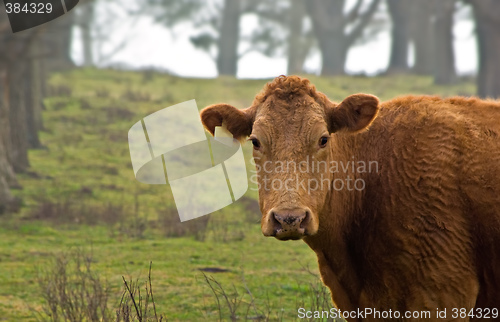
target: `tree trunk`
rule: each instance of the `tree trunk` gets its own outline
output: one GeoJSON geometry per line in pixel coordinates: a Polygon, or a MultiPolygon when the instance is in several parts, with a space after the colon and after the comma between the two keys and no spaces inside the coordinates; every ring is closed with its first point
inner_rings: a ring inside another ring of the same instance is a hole
{"type": "Polygon", "coordinates": [[[18,184],[14,170],[12,166],[11,145],[12,144],[11,137],[10,108],[10,89],[7,74],[7,68],[2,68],[0,65],[0,144],[2,151],[0,151],[0,169],[7,183],[7,184],[17,186],[18,184]]]}
{"type": "Polygon", "coordinates": [[[500,97],[500,65],[497,58],[500,57],[500,34],[498,31],[500,28],[500,3],[498,0],[469,0],[473,5],[478,43],[479,61],[479,71],[477,80],[478,90],[478,96],[485,98],[487,97],[496,98],[500,97]]]}
{"type": "Polygon", "coordinates": [[[345,73],[345,65],[349,46],[346,42],[344,38],[343,33],[332,31],[327,33],[328,35],[321,36],[320,44],[319,44],[321,51],[322,63],[321,76],[328,76],[341,75],[345,73]]]}
{"type": "Polygon", "coordinates": [[[41,53],[39,50],[40,46],[39,42],[35,40],[31,46],[31,56],[28,63],[26,63],[27,72],[26,73],[25,91],[27,126],[27,136],[29,148],[40,148],[42,145],[39,139],[38,132],[43,129],[43,125],[41,113],[42,105],[42,86],[43,78],[42,78],[40,62],[41,58],[41,53]]]}
{"type": "Polygon", "coordinates": [[[48,72],[60,71],[69,69],[74,67],[74,64],[71,58],[71,49],[72,29],[74,22],[74,12],[73,10],[45,25],[46,28],[40,36],[40,40],[45,46],[43,51],[47,53],[45,60],[45,67],[48,72]]]}
{"type": "Polygon", "coordinates": [[[307,5],[311,19],[313,23],[314,31],[318,40],[322,58],[322,69],[321,74],[330,76],[344,74],[345,72],[345,64],[349,48],[360,35],[370,20],[379,5],[380,0],[372,0],[365,12],[361,12],[361,5],[363,1],[358,0],[350,12],[344,14],[344,0],[311,0],[307,5]]]}
{"type": "Polygon", "coordinates": [[[41,119],[37,120],[41,99],[40,86],[33,79],[40,73],[35,61],[40,59],[37,53],[36,41],[40,34],[41,28],[34,28],[14,35],[6,27],[7,18],[0,13],[0,65],[0,213],[7,211],[15,211],[20,205],[19,200],[10,193],[10,188],[19,188],[15,173],[25,171],[29,166],[27,150],[29,133],[27,126],[29,122],[32,127],[31,135],[33,140],[38,139],[36,132],[41,124],[41,119]],[[28,106],[30,110],[31,115],[26,114],[28,106]]]}
{"type": "Polygon", "coordinates": [[[240,29],[239,27],[240,23],[241,8],[240,7],[240,0],[224,0],[224,6],[222,20],[218,42],[218,48],[217,67],[219,75],[227,75],[236,76],[237,72],[238,52],[238,48],[240,29]]]}
{"type": "Polygon", "coordinates": [[[29,148],[39,148],[42,146],[37,132],[41,129],[41,110],[40,79],[37,77],[36,62],[32,61],[27,72],[28,77],[26,79],[24,83],[25,88],[24,89],[25,96],[24,101],[25,101],[27,133],[27,142],[29,148]]]}
{"type": "Polygon", "coordinates": [[[415,63],[413,67],[413,71],[418,74],[429,75],[433,75],[434,63],[434,35],[432,26],[433,6],[432,0],[422,0],[418,1],[413,1],[412,3],[410,16],[406,18],[411,20],[411,37],[414,43],[415,57],[415,63]]]}
{"type": "Polygon", "coordinates": [[[302,30],[303,26],[303,20],[305,16],[305,8],[303,0],[291,0],[289,28],[288,47],[288,51],[287,74],[290,75],[302,73],[305,60],[307,56],[308,48],[305,48],[302,30]]]}
{"type": "Polygon", "coordinates": [[[388,69],[388,73],[396,73],[407,72],[409,69],[408,63],[409,53],[408,51],[409,47],[409,35],[410,27],[408,18],[411,14],[411,2],[407,0],[387,0],[388,9],[392,20],[391,35],[391,48],[390,59],[388,69]]]}
{"type": "Polygon", "coordinates": [[[309,12],[312,21],[315,34],[319,44],[322,60],[322,66],[321,75],[328,76],[344,74],[345,61],[347,56],[348,46],[345,38],[344,31],[346,20],[343,14],[344,0],[340,1],[320,0],[313,0],[308,5],[309,12]]]}
{"type": "Polygon", "coordinates": [[[5,173],[6,169],[9,165],[5,157],[5,148],[0,141],[0,215],[9,210],[10,206],[15,200],[9,189],[9,185],[7,181],[7,174],[5,173]]]}
{"type": "Polygon", "coordinates": [[[16,84],[16,86],[10,86],[9,100],[10,106],[9,112],[11,145],[11,161],[16,173],[23,172],[29,167],[27,149],[28,151],[28,135],[27,124],[26,101],[26,89],[29,88],[29,78],[26,74],[26,66],[24,61],[20,61],[12,64],[8,73],[8,81],[12,84],[16,84]]]}
{"type": "Polygon", "coordinates": [[[0,66],[0,215],[10,209],[10,205],[16,200],[10,192],[10,186],[18,186],[13,167],[9,158],[10,143],[9,102],[9,91],[6,67],[0,66]]]}
{"type": "Polygon", "coordinates": [[[93,21],[95,0],[86,0],[80,8],[79,21],[79,25],[81,29],[82,36],[83,56],[83,66],[88,67],[94,66],[93,49],[93,44],[92,39],[91,28],[93,21]]]}
{"type": "Polygon", "coordinates": [[[457,78],[455,68],[455,58],[453,46],[453,17],[456,0],[434,0],[435,6],[434,36],[435,61],[434,66],[434,79],[436,84],[450,84],[456,82],[457,78]]]}

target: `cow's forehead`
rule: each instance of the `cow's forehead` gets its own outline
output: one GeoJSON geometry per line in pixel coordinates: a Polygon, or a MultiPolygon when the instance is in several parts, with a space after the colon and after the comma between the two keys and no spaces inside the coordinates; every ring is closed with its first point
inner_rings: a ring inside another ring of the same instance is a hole
{"type": "Polygon", "coordinates": [[[303,134],[311,132],[322,131],[326,128],[326,106],[329,102],[325,95],[317,91],[314,86],[307,79],[303,79],[297,76],[280,76],[264,86],[263,90],[255,97],[253,105],[256,109],[254,128],[255,132],[267,132],[267,135],[273,135],[286,132],[288,137],[291,136],[303,134]]]}
{"type": "Polygon", "coordinates": [[[271,97],[261,104],[258,109],[254,125],[254,132],[265,134],[269,136],[274,136],[274,139],[278,139],[282,135],[288,137],[300,136],[302,141],[308,141],[309,135],[319,135],[327,129],[324,107],[319,104],[312,98],[308,96],[302,96],[289,100],[285,100],[271,97]]]}
{"type": "Polygon", "coordinates": [[[293,120],[297,121],[307,117],[324,117],[325,113],[324,107],[319,104],[311,97],[307,95],[301,95],[287,100],[274,97],[270,97],[257,108],[257,118],[274,119],[280,119],[293,120]]]}

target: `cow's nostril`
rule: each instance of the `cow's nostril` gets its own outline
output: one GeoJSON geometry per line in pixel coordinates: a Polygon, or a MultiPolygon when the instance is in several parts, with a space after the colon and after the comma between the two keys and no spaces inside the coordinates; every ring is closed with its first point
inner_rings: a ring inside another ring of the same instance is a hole
{"type": "Polygon", "coordinates": [[[278,231],[277,230],[282,228],[282,224],[280,220],[278,218],[280,217],[275,213],[277,212],[272,211],[271,214],[271,219],[273,226],[274,231],[278,231]]]}
{"type": "Polygon", "coordinates": [[[300,223],[300,227],[305,229],[308,224],[310,220],[311,216],[310,217],[310,213],[311,212],[307,211],[305,212],[305,216],[301,218],[300,223]]]}
{"type": "Polygon", "coordinates": [[[305,220],[304,219],[308,217],[308,212],[307,212],[300,214],[295,214],[290,211],[288,211],[282,214],[275,212],[270,213],[278,226],[293,226],[301,223],[305,220]]]}

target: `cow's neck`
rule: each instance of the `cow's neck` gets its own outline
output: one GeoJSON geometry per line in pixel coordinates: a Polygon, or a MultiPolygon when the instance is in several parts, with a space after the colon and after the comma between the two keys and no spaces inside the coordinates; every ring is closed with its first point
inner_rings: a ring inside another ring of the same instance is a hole
{"type": "MultiPolygon", "coordinates": [[[[361,220],[359,211],[362,207],[363,198],[365,191],[355,189],[351,190],[339,188],[338,182],[336,188],[332,187],[327,197],[324,208],[319,215],[320,220],[318,233],[305,239],[306,243],[316,252],[320,266],[322,278],[326,285],[331,289],[334,300],[339,307],[353,309],[357,307],[362,287],[358,273],[353,262],[352,249],[349,233],[353,231],[357,225],[356,223],[361,220]]],[[[333,185],[335,180],[346,182],[350,180],[364,180],[368,185],[368,174],[352,170],[352,164],[346,165],[347,162],[370,161],[364,159],[368,157],[363,152],[366,141],[363,134],[356,135],[341,135],[332,147],[332,154],[331,161],[336,161],[343,164],[337,173],[329,173],[333,185]],[[352,147],[357,147],[356,151],[352,147]]]]}

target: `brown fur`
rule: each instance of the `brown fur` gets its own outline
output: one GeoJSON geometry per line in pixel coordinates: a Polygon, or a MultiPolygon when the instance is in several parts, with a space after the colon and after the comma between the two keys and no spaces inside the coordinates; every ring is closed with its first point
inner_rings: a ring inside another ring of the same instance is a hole
{"type": "Polygon", "coordinates": [[[202,111],[203,122],[212,134],[214,125],[224,122],[236,137],[249,135],[260,142],[260,148],[253,151],[259,173],[259,201],[262,214],[262,229],[264,234],[282,239],[301,238],[316,252],[323,282],[331,289],[333,300],[342,311],[363,308],[405,311],[446,309],[450,320],[452,308],[500,308],[500,145],[500,102],[457,97],[447,99],[425,96],[405,96],[381,103],[372,95],[359,94],[348,97],[340,104],[333,103],[304,79],[293,77],[280,77],[267,85],[247,110],[238,110],[227,105],[214,105],[202,111]],[[380,170],[375,173],[361,173],[348,169],[345,173],[285,171],[263,171],[262,166],[270,161],[276,169],[276,161],[310,161],[313,156],[316,161],[377,161],[380,170]],[[367,186],[361,191],[322,189],[311,192],[303,189],[264,189],[263,180],[319,179],[322,174],[331,180],[362,179],[367,186]],[[275,221],[276,214],[294,216],[298,213],[306,213],[305,221],[285,227],[293,231],[281,235],[279,228],[288,224],[275,221]],[[330,137],[326,148],[318,147],[318,139],[326,134],[330,137]]]}

